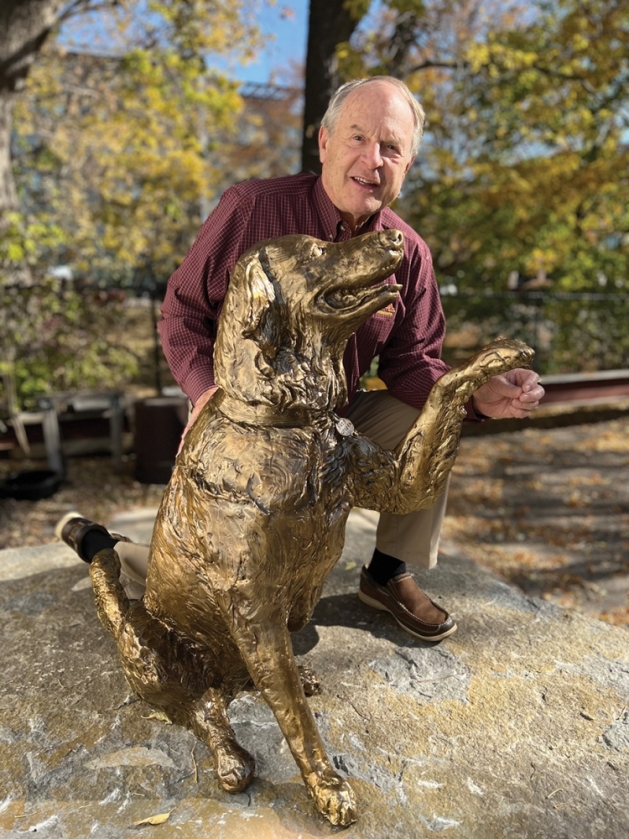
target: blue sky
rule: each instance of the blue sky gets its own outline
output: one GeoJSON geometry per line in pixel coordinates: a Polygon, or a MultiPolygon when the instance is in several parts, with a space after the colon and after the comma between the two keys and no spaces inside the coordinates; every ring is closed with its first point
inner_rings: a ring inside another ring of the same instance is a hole
{"type": "MultiPolygon", "coordinates": [[[[241,81],[263,83],[271,81],[281,84],[289,84],[295,81],[290,75],[291,61],[303,66],[305,60],[308,22],[309,0],[258,0],[256,18],[265,39],[265,43],[256,60],[244,66],[228,59],[219,59],[215,56],[208,56],[208,63],[241,81]]],[[[116,36],[115,19],[110,12],[91,12],[71,19],[63,27],[60,40],[67,45],[83,50],[109,54],[116,52],[116,36]]],[[[134,7],[140,15],[147,15],[146,0],[142,0],[134,7]]]]}
{"type": "Polygon", "coordinates": [[[273,7],[264,1],[259,18],[259,23],[263,32],[271,37],[256,62],[235,69],[236,76],[243,81],[254,82],[266,82],[273,77],[275,71],[288,69],[291,59],[302,65],[305,61],[309,0],[279,0],[273,7]]]}

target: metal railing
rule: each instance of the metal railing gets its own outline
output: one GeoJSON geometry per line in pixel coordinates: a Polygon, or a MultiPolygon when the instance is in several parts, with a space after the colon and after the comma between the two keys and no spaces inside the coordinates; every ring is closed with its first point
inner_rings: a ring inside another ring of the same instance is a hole
{"type": "Polygon", "coordinates": [[[446,356],[450,362],[467,356],[477,348],[500,335],[520,339],[536,350],[535,369],[546,374],[629,368],[629,294],[532,291],[524,292],[461,292],[441,295],[447,322],[446,356]]]}

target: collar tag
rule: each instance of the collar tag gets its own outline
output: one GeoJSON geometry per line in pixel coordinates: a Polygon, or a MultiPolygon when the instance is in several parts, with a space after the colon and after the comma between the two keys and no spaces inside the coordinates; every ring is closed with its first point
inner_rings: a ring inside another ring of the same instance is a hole
{"type": "Polygon", "coordinates": [[[336,429],[342,436],[347,437],[351,436],[354,432],[354,427],[351,421],[347,418],[341,417],[336,420],[336,429]]]}

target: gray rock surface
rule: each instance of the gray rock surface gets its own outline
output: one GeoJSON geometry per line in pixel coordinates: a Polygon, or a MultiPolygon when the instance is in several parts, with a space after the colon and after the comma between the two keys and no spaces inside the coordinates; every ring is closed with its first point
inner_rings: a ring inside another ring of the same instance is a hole
{"type": "MultiPolygon", "coordinates": [[[[320,675],[324,692],[309,699],[336,770],[351,779],[359,802],[359,822],[343,832],[333,828],[316,815],[271,712],[255,693],[242,695],[231,705],[230,716],[240,741],[257,758],[257,778],[245,793],[231,797],[215,781],[209,750],[186,731],[165,723],[146,705],[132,696],[119,669],[113,642],[96,619],[86,567],[62,544],[0,552],[0,618],[2,625],[0,704],[0,838],[36,835],[44,839],[122,839],[137,836],[138,828],[161,839],[196,837],[219,839],[318,839],[340,833],[348,839],[411,839],[442,834],[452,839],[625,839],[629,834],[629,637],[626,631],[523,596],[450,551],[433,571],[416,573],[420,584],[455,614],[459,631],[436,647],[414,641],[387,615],[362,605],[355,596],[360,566],[373,549],[374,515],[355,510],[350,518],[346,551],[328,581],[312,621],[293,641],[297,655],[320,675]],[[171,812],[165,824],[140,828],[132,826],[142,818],[171,812]]],[[[134,513],[133,531],[118,520],[114,525],[140,539],[151,518],[134,513]]]]}

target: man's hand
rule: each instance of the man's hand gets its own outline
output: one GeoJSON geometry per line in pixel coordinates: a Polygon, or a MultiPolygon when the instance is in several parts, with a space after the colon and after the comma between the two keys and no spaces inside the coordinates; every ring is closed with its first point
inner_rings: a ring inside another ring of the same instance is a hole
{"type": "Polygon", "coordinates": [[[188,422],[183,431],[177,454],[180,452],[187,433],[190,429],[199,415],[201,411],[219,387],[213,386],[201,394],[194,406],[189,416],[188,422]]]}
{"type": "Polygon", "coordinates": [[[506,373],[492,378],[477,390],[472,398],[474,409],[486,416],[493,418],[525,418],[538,406],[545,392],[539,381],[539,375],[530,369],[517,368],[506,373]]]}

